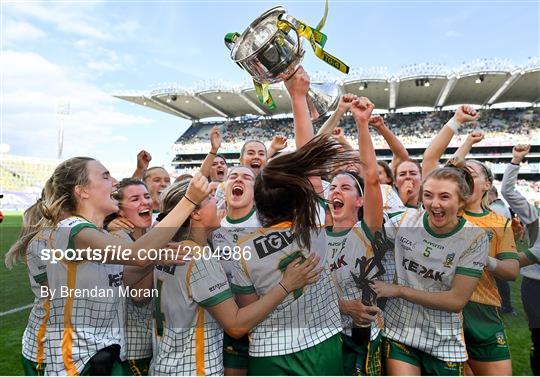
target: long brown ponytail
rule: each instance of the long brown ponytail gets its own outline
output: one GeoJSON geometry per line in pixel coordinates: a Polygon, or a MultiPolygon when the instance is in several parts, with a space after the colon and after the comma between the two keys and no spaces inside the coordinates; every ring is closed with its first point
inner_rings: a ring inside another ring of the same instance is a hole
{"type": "Polygon", "coordinates": [[[316,137],[299,149],[294,152],[278,156],[270,160],[256,178],[254,192],[255,204],[259,218],[263,226],[270,226],[285,221],[293,221],[293,232],[300,246],[310,248],[310,231],[318,229],[317,214],[317,202],[320,198],[310,181],[310,177],[319,176],[336,167],[359,161],[357,151],[345,151],[340,143],[328,135],[321,135],[316,137]]]}

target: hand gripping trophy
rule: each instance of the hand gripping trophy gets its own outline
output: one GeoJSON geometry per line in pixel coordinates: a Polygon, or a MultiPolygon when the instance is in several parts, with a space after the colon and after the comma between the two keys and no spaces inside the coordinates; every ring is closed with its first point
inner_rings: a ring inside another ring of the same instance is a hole
{"type": "MultiPolygon", "coordinates": [[[[325,15],[317,27],[313,28],[289,15],[284,7],[280,6],[272,8],[265,12],[249,25],[242,34],[228,33],[225,37],[225,44],[231,50],[231,59],[252,76],[257,93],[260,102],[272,109],[276,107],[269,90],[269,85],[286,80],[294,75],[301,63],[305,52],[301,37],[308,39],[314,51],[315,55],[328,64],[344,73],[348,73],[349,67],[335,57],[323,50],[327,37],[320,30],[324,25],[329,5],[326,3],[325,15]]],[[[324,83],[322,84],[311,84],[308,94],[308,103],[312,121],[316,121],[329,111],[336,107],[342,92],[341,86],[335,83],[324,83]]]]}

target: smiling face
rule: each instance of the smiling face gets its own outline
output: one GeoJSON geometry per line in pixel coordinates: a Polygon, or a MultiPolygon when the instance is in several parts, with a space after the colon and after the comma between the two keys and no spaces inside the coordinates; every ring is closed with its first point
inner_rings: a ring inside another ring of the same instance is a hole
{"type": "Polygon", "coordinates": [[[119,214],[132,222],[136,227],[145,229],[150,227],[152,223],[152,205],[153,205],[151,197],[145,186],[141,184],[131,185],[121,188],[122,194],[122,199],[119,205],[120,209],[119,214]]]}
{"type": "Polygon", "coordinates": [[[246,167],[236,167],[231,170],[226,181],[225,193],[228,206],[235,209],[239,209],[249,207],[249,208],[253,207],[254,199],[254,191],[255,175],[252,170],[246,167]]]}
{"type": "Polygon", "coordinates": [[[165,190],[171,183],[169,175],[165,169],[161,168],[155,168],[148,172],[145,178],[145,182],[147,186],[153,202],[153,209],[159,210],[159,199],[161,192],[165,190]]]}
{"type": "Polygon", "coordinates": [[[252,141],[244,144],[243,152],[240,158],[240,164],[251,169],[256,176],[260,171],[266,163],[267,159],[267,152],[265,146],[260,142],[256,141],[252,141]]]}
{"type": "Polygon", "coordinates": [[[474,181],[474,190],[471,197],[468,201],[468,204],[476,203],[481,201],[485,194],[491,187],[492,183],[487,179],[485,171],[483,167],[479,164],[473,161],[467,161],[467,169],[471,175],[474,181]]]}
{"type": "Polygon", "coordinates": [[[443,234],[452,231],[458,223],[458,213],[463,208],[465,203],[461,198],[458,192],[458,184],[451,180],[428,178],[423,186],[423,203],[424,207],[428,213],[428,221],[430,226],[435,232],[443,234]]]}
{"type": "Polygon", "coordinates": [[[351,225],[358,221],[358,209],[363,206],[363,199],[359,194],[356,181],[350,175],[344,174],[340,174],[333,179],[329,188],[329,192],[328,199],[330,203],[330,209],[335,223],[347,223],[351,225]]]}
{"type": "Polygon", "coordinates": [[[118,183],[116,179],[112,177],[107,169],[98,161],[92,160],[87,163],[86,166],[88,177],[88,183],[85,187],[77,186],[76,189],[76,193],[79,197],[79,200],[84,200],[86,205],[92,208],[93,211],[102,214],[104,217],[118,211],[118,202],[111,196],[115,191],[118,183]]]}
{"type": "Polygon", "coordinates": [[[228,170],[227,165],[225,161],[222,157],[218,156],[216,156],[212,164],[210,172],[210,180],[212,181],[223,182],[225,179],[228,170]]]}

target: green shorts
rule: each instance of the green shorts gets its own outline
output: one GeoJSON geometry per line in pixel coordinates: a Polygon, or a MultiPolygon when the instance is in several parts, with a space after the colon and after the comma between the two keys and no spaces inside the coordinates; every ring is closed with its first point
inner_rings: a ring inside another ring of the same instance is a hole
{"type": "Polygon", "coordinates": [[[44,373],[46,364],[44,363],[38,363],[30,360],[21,355],[21,359],[24,373],[24,375],[29,376],[44,376],[44,373]]]}
{"type": "Polygon", "coordinates": [[[464,332],[467,351],[471,359],[479,361],[497,361],[511,359],[503,322],[499,314],[497,307],[473,302],[469,302],[463,309],[464,328],[464,332]]]}
{"type": "Polygon", "coordinates": [[[248,364],[249,350],[249,339],[247,335],[239,339],[235,339],[231,337],[226,333],[224,333],[223,344],[223,363],[225,368],[242,369],[247,369],[248,364]]]}
{"type": "Polygon", "coordinates": [[[402,361],[421,368],[421,375],[460,376],[464,375],[464,362],[446,362],[435,357],[427,353],[408,346],[396,341],[385,338],[383,340],[383,344],[386,359],[392,359],[402,361]]]}
{"type": "Polygon", "coordinates": [[[150,364],[152,357],[147,358],[139,359],[133,359],[122,362],[122,366],[123,372],[125,376],[147,376],[148,374],[150,364]]]}
{"type": "Polygon", "coordinates": [[[249,357],[248,366],[248,375],[300,375],[304,376],[317,375],[343,375],[342,340],[340,334],[337,334],[316,345],[301,351],[290,354],[278,356],[256,357],[249,357]]]}
{"type": "Polygon", "coordinates": [[[359,345],[349,336],[342,333],[343,347],[344,374],[350,376],[380,376],[382,373],[382,359],[381,355],[382,343],[382,337],[380,332],[376,339],[368,341],[368,343],[363,345],[359,345]]]}

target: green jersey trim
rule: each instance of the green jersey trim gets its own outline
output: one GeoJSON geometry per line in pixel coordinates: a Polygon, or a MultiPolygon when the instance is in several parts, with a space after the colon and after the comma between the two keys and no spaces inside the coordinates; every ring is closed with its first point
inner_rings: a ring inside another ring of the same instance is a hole
{"type": "Polygon", "coordinates": [[[206,307],[211,307],[216,305],[228,299],[233,297],[233,295],[230,288],[229,288],[222,292],[221,292],[214,296],[199,302],[199,305],[206,307]]]}
{"type": "Polygon", "coordinates": [[[399,211],[395,212],[389,213],[388,214],[389,219],[390,219],[399,215],[405,212],[406,211],[399,211]]]}
{"type": "Polygon", "coordinates": [[[463,267],[457,267],[456,270],[456,274],[458,274],[472,277],[479,278],[482,276],[483,270],[479,270],[463,267]]]}
{"type": "Polygon", "coordinates": [[[249,212],[249,213],[242,217],[238,219],[233,219],[228,216],[226,216],[226,220],[230,223],[233,224],[238,224],[244,222],[250,218],[252,216],[256,209],[254,205],[249,212]]]}
{"type": "Polygon", "coordinates": [[[508,219],[507,220],[504,227],[504,230],[505,232],[508,227],[508,225],[511,225],[511,221],[512,220],[508,219]]]}
{"type": "Polygon", "coordinates": [[[442,234],[438,234],[436,233],[430,228],[428,220],[428,214],[427,210],[424,214],[423,223],[426,230],[430,235],[436,238],[446,238],[451,236],[455,234],[461,230],[465,224],[466,223],[466,219],[462,217],[459,219],[458,224],[454,229],[447,233],[442,234]]]}
{"type": "Polygon", "coordinates": [[[540,262],[536,256],[528,249],[526,249],[523,251],[528,258],[532,261],[536,263],[540,263],[540,262]]]}
{"type": "Polygon", "coordinates": [[[331,226],[326,228],[326,233],[328,236],[335,237],[339,237],[347,235],[352,229],[352,227],[339,232],[334,232],[331,226]]]}
{"type": "Polygon", "coordinates": [[[87,222],[83,223],[78,224],[71,229],[68,243],[67,248],[70,249],[74,249],[74,247],[73,238],[81,231],[86,228],[97,229],[97,228],[94,224],[87,222]]]}
{"type": "Polygon", "coordinates": [[[33,277],[37,284],[38,283],[42,283],[46,281],[47,281],[47,273],[45,272],[42,273],[37,275],[33,277]]]}
{"type": "Polygon", "coordinates": [[[519,260],[519,257],[517,252],[513,252],[505,251],[506,252],[501,252],[496,255],[496,258],[500,260],[506,260],[510,259],[519,260]]]}
{"type": "Polygon", "coordinates": [[[325,210],[329,208],[328,205],[327,201],[323,198],[319,196],[317,198],[317,202],[323,206],[325,210]]]}
{"type": "Polygon", "coordinates": [[[230,286],[233,293],[238,294],[251,294],[256,293],[254,286],[241,286],[231,283],[230,282],[230,286]]]}
{"type": "Polygon", "coordinates": [[[373,242],[374,238],[374,237],[369,228],[364,222],[365,221],[361,221],[361,227],[370,242],[373,242]]]}
{"type": "Polygon", "coordinates": [[[403,205],[407,208],[415,209],[419,209],[421,205],[419,204],[415,206],[411,204],[405,204],[403,205]]]}
{"type": "Polygon", "coordinates": [[[465,210],[465,213],[470,216],[473,217],[482,217],[487,215],[491,212],[490,211],[486,209],[482,212],[478,213],[472,212],[465,210]]]}

